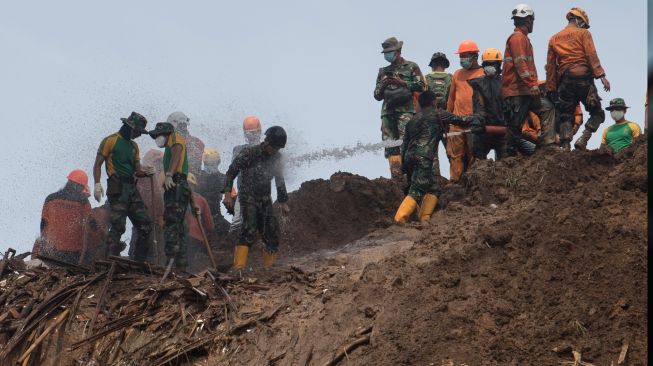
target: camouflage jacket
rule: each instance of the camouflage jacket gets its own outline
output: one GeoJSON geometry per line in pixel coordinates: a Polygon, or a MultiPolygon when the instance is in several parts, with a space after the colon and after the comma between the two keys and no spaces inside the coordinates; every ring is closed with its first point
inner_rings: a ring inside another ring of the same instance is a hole
{"type": "Polygon", "coordinates": [[[465,125],[472,120],[472,116],[461,116],[455,115],[443,109],[437,109],[432,107],[423,109],[418,113],[407,123],[402,146],[403,161],[408,163],[415,157],[420,157],[432,160],[434,159],[438,141],[443,138],[443,134],[448,124],[465,125]]]}
{"type": "MultiPolygon", "coordinates": [[[[402,58],[397,65],[392,64],[388,66],[380,68],[377,76],[376,85],[374,92],[374,98],[379,101],[383,100],[384,96],[385,86],[384,80],[389,77],[390,74],[406,82],[409,90],[413,92],[420,92],[424,90],[425,85],[424,78],[419,67],[416,63],[406,60],[402,58]]],[[[382,105],[382,116],[397,112],[401,112],[414,113],[414,105],[411,99],[411,101],[402,106],[397,107],[392,110],[387,110],[385,100],[382,105]]]]}
{"type": "Polygon", "coordinates": [[[270,156],[265,153],[260,144],[251,146],[244,147],[241,151],[233,160],[226,174],[226,180],[224,193],[231,192],[236,177],[239,176],[240,184],[240,189],[238,193],[241,201],[266,199],[269,199],[271,192],[271,181],[274,177],[277,190],[277,198],[279,202],[286,202],[288,198],[282,170],[281,157],[280,153],[270,156]]]}
{"type": "MultiPolygon", "coordinates": [[[[251,145],[253,144],[245,143],[247,144],[238,145],[233,148],[232,155],[232,162],[233,162],[243,149],[249,146],[254,146],[258,144],[251,145]]],[[[239,176],[237,182],[237,187],[238,191],[240,191],[242,187],[241,186],[241,180],[239,176]]]]}

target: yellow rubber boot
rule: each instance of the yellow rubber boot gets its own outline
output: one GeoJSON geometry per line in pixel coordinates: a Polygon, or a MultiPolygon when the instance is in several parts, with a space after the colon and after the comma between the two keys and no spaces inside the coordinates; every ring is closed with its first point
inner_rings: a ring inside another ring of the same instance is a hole
{"type": "Polygon", "coordinates": [[[399,207],[396,213],[394,218],[395,222],[400,223],[405,223],[412,214],[417,208],[417,203],[414,198],[410,196],[406,196],[405,198],[399,207]]]}
{"type": "Polygon", "coordinates": [[[235,247],[234,260],[234,269],[238,270],[242,269],[246,266],[249,248],[247,245],[238,245],[235,247]]]}
{"type": "Polygon", "coordinates": [[[391,175],[392,179],[400,179],[402,175],[401,167],[402,165],[402,160],[400,155],[392,155],[388,157],[388,158],[391,175]]]}
{"type": "Polygon", "coordinates": [[[434,211],[438,201],[437,196],[429,193],[424,196],[420,209],[419,215],[420,219],[420,222],[424,223],[429,221],[434,211]]]}
{"type": "Polygon", "coordinates": [[[264,250],[263,253],[263,264],[265,268],[270,268],[275,263],[277,255],[276,253],[272,253],[267,251],[268,250],[264,250]]]}

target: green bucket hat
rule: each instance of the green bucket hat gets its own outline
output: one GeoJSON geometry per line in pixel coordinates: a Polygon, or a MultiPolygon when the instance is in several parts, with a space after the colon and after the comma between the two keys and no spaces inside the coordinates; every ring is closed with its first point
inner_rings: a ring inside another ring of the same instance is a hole
{"type": "Polygon", "coordinates": [[[381,53],[386,53],[396,51],[401,49],[403,45],[403,41],[399,41],[394,37],[392,37],[387,39],[382,43],[382,47],[383,49],[381,53]]]}
{"type": "Polygon", "coordinates": [[[160,122],[156,124],[155,129],[148,132],[149,135],[154,139],[159,136],[162,135],[166,134],[170,134],[174,132],[174,128],[172,124],[167,122],[160,122]]]}
{"type": "Polygon", "coordinates": [[[615,109],[625,109],[629,108],[626,104],[623,98],[615,98],[610,101],[609,106],[604,109],[610,111],[611,111],[615,109]]]}
{"type": "Polygon", "coordinates": [[[140,114],[136,112],[132,112],[127,118],[120,118],[123,123],[129,126],[135,130],[143,133],[147,133],[148,132],[145,128],[147,124],[146,118],[140,114]]]}

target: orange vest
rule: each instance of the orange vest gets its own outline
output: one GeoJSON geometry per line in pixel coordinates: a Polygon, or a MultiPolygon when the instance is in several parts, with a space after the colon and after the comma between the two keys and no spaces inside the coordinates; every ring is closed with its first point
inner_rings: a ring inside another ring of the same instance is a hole
{"type": "Polygon", "coordinates": [[[41,227],[41,235],[45,241],[44,245],[49,246],[58,251],[76,252],[81,251],[83,244],[84,228],[85,220],[91,210],[91,207],[87,197],[82,192],[76,192],[72,189],[65,187],[65,188],[48,196],[45,201],[42,212],[41,227]]]}

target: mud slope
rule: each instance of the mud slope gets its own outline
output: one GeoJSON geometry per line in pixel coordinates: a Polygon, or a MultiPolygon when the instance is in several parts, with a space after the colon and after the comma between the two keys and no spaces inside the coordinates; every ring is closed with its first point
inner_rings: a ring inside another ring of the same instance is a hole
{"type": "Polygon", "coordinates": [[[282,303],[287,307],[268,328],[254,330],[230,345],[238,352],[214,359],[221,364],[263,364],[271,359],[282,365],[323,364],[361,335],[360,331],[372,325],[371,343],[347,353],[346,365],[556,365],[564,361],[573,361],[572,350],[580,353],[583,361],[599,365],[616,364],[623,345],[628,344],[628,365],[646,365],[647,353],[647,321],[646,164],[646,145],[641,141],[617,155],[597,151],[564,153],[478,164],[470,173],[464,187],[446,194],[447,208],[436,213],[428,226],[392,227],[378,231],[321,262],[306,261],[299,266],[309,271],[312,281],[288,287],[286,294],[261,294],[271,303],[282,303]]]}

